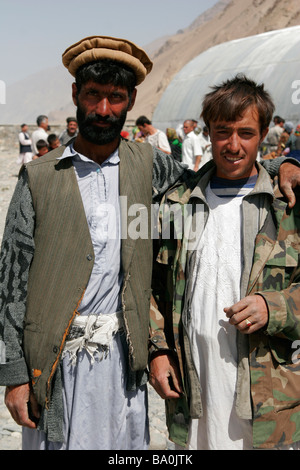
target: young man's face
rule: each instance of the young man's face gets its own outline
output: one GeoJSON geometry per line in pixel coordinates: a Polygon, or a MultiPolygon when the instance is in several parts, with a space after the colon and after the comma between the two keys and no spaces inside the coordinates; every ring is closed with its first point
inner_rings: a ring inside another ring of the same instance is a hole
{"type": "Polygon", "coordinates": [[[56,140],[52,142],[51,147],[53,149],[58,148],[60,146],[60,142],[59,139],[56,139],[56,140]]]}
{"type": "Polygon", "coordinates": [[[212,146],[213,159],[217,167],[217,176],[228,179],[238,179],[252,176],[257,173],[255,165],[259,146],[269,130],[265,129],[261,135],[259,116],[256,106],[249,106],[239,120],[232,122],[228,122],[220,120],[210,123],[210,134],[212,146]]]}
{"type": "Polygon", "coordinates": [[[46,154],[47,152],[48,154],[49,149],[48,151],[48,147],[42,147],[38,152],[39,156],[42,156],[46,154]]]}
{"type": "Polygon", "coordinates": [[[147,128],[147,125],[138,125],[139,130],[142,132],[143,136],[145,136],[145,137],[149,135],[149,132],[147,128]]]}

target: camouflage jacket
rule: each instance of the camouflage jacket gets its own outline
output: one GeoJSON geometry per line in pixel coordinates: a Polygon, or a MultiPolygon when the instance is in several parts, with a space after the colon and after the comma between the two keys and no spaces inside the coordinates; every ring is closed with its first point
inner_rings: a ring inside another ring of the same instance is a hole
{"type": "MultiPolygon", "coordinates": [[[[264,297],[269,309],[269,322],[265,329],[249,335],[238,334],[238,350],[239,358],[237,378],[237,394],[236,407],[238,415],[253,422],[253,447],[258,448],[271,448],[300,440],[300,354],[300,296],[299,283],[300,277],[299,260],[300,198],[293,210],[289,210],[278,189],[273,190],[270,179],[260,166],[258,180],[254,190],[243,200],[244,231],[245,261],[241,284],[241,297],[258,293],[264,297]]],[[[209,211],[205,199],[205,189],[214,170],[213,162],[205,173],[199,172],[168,192],[161,204],[159,216],[161,236],[157,243],[157,257],[154,267],[150,351],[165,350],[177,357],[184,391],[179,400],[166,400],[167,420],[170,438],[182,447],[186,444],[190,418],[202,418],[202,407],[199,383],[194,367],[185,325],[189,317],[189,273],[193,269],[194,252],[191,236],[187,237],[186,233],[193,233],[192,226],[202,231],[209,211]],[[200,224],[195,221],[198,213],[200,224]]]]}

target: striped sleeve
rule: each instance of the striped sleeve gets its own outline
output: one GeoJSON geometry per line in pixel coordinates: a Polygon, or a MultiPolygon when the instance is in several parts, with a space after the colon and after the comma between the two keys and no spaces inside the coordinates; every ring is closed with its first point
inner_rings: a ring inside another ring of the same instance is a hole
{"type": "Polygon", "coordinates": [[[153,146],[153,181],[152,185],[153,189],[153,200],[159,200],[162,196],[171,186],[177,182],[180,177],[184,174],[188,167],[177,161],[170,155],[166,154],[153,146]]]}
{"type": "Polygon", "coordinates": [[[29,270],[34,251],[34,223],[35,219],[31,196],[27,181],[27,171],[23,170],[18,181],[8,210],[2,243],[0,259],[0,288],[1,292],[0,299],[0,385],[17,385],[28,381],[28,374],[22,349],[23,323],[26,308],[27,288],[29,270]]]}
{"type": "Polygon", "coordinates": [[[269,174],[272,179],[279,174],[279,169],[281,164],[284,163],[291,163],[299,167],[300,166],[300,162],[298,162],[298,160],[292,158],[284,157],[278,157],[271,160],[261,160],[260,162],[265,169],[269,174]]]}

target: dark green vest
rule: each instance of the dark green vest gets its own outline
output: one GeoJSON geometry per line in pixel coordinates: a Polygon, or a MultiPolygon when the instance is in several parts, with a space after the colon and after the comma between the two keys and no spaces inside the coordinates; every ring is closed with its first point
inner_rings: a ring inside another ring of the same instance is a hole
{"type": "MultiPolygon", "coordinates": [[[[48,406],[51,392],[51,382],[60,358],[69,329],[85,291],[93,268],[94,252],[79,189],[71,159],[56,160],[62,155],[65,147],[61,147],[27,165],[28,179],[33,201],[36,219],[34,239],[35,243],[35,252],[29,275],[27,304],[24,333],[24,350],[35,394],[39,403],[48,406]]],[[[140,238],[134,239],[122,233],[122,266],[124,277],[122,292],[123,311],[129,348],[129,366],[135,371],[145,369],[148,357],[147,344],[149,332],[149,307],[151,291],[152,258],[151,219],[153,152],[151,145],[132,143],[121,141],[119,149],[120,163],[120,196],[126,196],[126,203],[122,211],[122,229],[127,228],[130,234],[131,223],[136,221],[139,214],[128,216],[129,208],[135,203],[147,210],[148,235],[145,239],[140,238]]]]}

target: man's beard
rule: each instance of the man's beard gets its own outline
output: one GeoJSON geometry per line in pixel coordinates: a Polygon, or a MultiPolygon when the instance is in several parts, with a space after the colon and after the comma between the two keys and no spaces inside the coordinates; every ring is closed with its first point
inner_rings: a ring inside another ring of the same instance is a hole
{"type": "Polygon", "coordinates": [[[104,117],[100,116],[95,113],[90,114],[87,116],[80,105],[78,103],[77,112],[77,118],[79,130],[80,134],[89,142],[97,145],[104,145],[108,144],[112,142],[119,137],[125,123],[127,115],[127,109],[122,112],[119,118],[113,117],[104,117]],[[108,123],[111,125],[106,128],[102,128],[92,124],[96,122],[108,123]]]}

